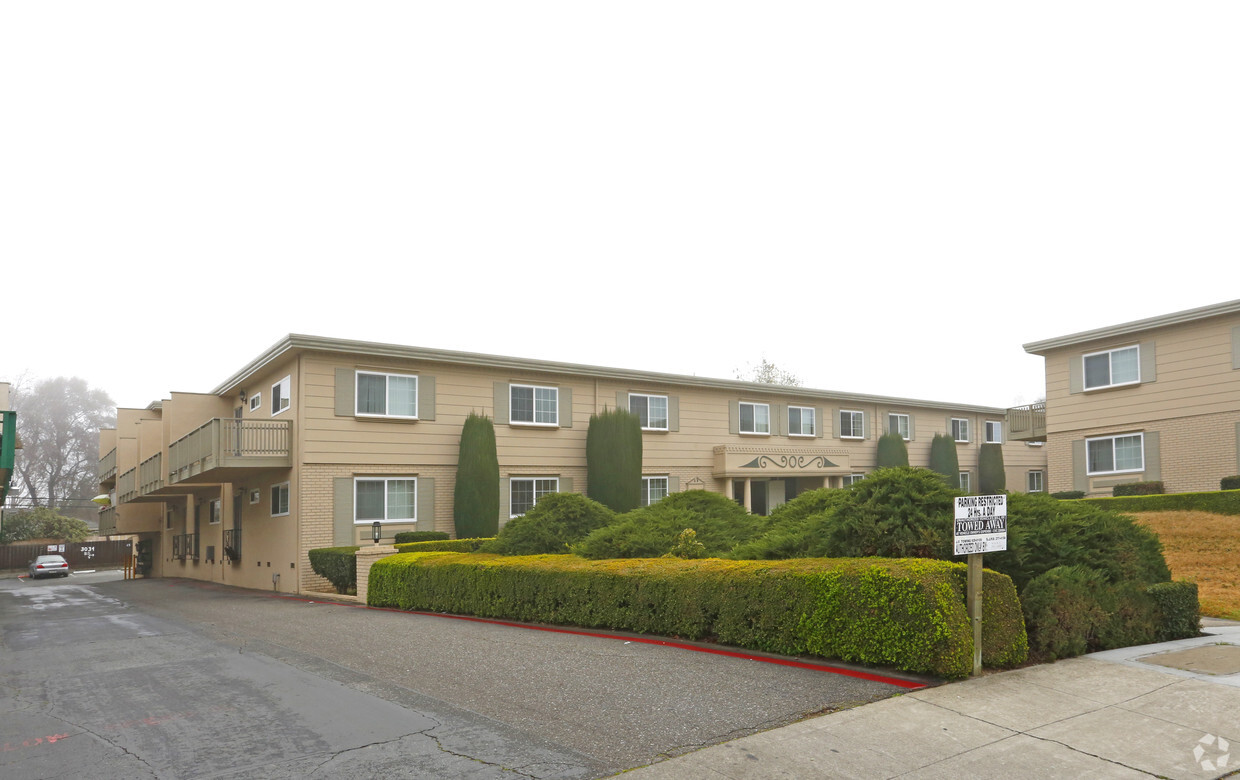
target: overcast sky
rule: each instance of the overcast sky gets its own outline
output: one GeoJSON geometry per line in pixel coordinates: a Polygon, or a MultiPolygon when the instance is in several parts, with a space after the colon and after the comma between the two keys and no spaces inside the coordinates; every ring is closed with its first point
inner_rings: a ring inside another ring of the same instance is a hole
{"type": "Polygon", "coordinates": [[[1043,395],[1043,359],[1023,352],[1023,343],[1237,298],[1240,239],[1240,2],[676,2],[159,2],[10,2],[0,8],[0,380],[79,375],[124,406],[143,406],[173,390],[207,392],[289,332],[724,378],[765,358],[819,388],[1001,407],[1043,395]]]}

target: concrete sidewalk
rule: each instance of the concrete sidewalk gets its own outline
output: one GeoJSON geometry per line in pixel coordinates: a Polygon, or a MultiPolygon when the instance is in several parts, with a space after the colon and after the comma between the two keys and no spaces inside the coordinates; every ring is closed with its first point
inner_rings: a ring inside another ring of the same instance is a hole
{"type": "Polygon", "coordinates": [[[1240,624],[1206,619],[1202,628],[1208,636],[1092,654],[1078,658],[983,676],[899,696],[745,737],[624,773],[625,780],[780,778],[931,778],[992,777],[1015,778],[1218,778],[1240,770],[1240,624]]]}

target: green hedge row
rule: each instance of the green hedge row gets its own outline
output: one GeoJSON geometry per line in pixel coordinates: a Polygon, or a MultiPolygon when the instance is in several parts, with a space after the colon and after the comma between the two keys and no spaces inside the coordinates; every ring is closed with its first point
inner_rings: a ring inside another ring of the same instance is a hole
{"type": "Polygon", "coordinates": [[[1102,508],[1120,512],[1181,511],[1198,511],[1231,515],[1240,515],[1240,490],[1120,497],[1107,497],[1080,499],[1086,503],[1095,504],[1102,508]]]}
{"type": "Polygon", "coordinates": [[[433,531],[404,531],[396,534],[393,541],[397,544],[446,540],[450,538],[449,534],[445,532],[433,531]]]}
{"type": "Polygon", "coordinates": [[[1112,495],[1116,497],[1122,497],[1161,494],[1165,493],[1164,483],[1161,481],[1148,481],[1146,482],[1135,482],[1116,485],[1112,488],[1112,495]]]}
{"type": "MultiPolygon", "coordinates": [[[[703,640],[785,655],[813,655],[951,678],[967,677],[972,671],[973,640],[965,605],[966,566],[962,563],[917,559],[803,559],[775,561],[688,560],[673,558],[590,561],[572,555],[504,556],[439,552],[394,555],[377,561],[370,572],[368,589],[370,605],[646,633],[689,640],[703,640]]],[[[1007,576],[986,570],[983,591],[984,662],[995,667],[1022,664],[1027,654],[1027,639],[1014,586],[1007,576]]]]}
{"type": "Polygon", "coordinates": [[[490,541],[493,537],[485,538],[449,539],[434,541],[422,541],[394,545],[399,553],[428,552],[475,552],[484,543],[490,541]]]}
{"type": "Polygon", "coordinates": [[[356,590],[356,563],[355,554],[359,548],[358,546],[347,546],[343,547],[321,548],[308,550],[309,561],[313,571],[331,582],[339,594],[348,593],[350,589],[356,590]]]}

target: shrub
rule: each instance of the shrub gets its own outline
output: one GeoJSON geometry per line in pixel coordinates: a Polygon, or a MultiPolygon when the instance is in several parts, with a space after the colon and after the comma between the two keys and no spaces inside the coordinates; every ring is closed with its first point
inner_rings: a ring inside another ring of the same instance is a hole
{"type": "Polygon", "coordinates": [[[1165,493],[1162,481],[1149,481],[1147,482],[1138,482],[1115,485],[1112,490],[1113,496],[1119,497],[1124,496],[1131,496],[1161,494],[1165,493]]]}
{"type": "Polygon", "coordinates": [[[1033,580],[1019,594],[1025,618],[1031,655],[1036,659],[1048,661],[1080,655],[1088,651],[1092,644],[1096,644],[1099,630],[1109,618],[1099,596],[1107,586],[1105,578],[1100,572],[1083,566],[1060,566],[1047,571],[1033,580]]]}
{"type": "Polygon", "coordinates": [[[449,534],[444,532],[432,531],[405,531],[396,534],[394,540],[395,544],[404,544],[418,542],[441,540],[446,540],[450,538],[449,534]]]}
{"type": "Polygon", "coordinates": [[[1158,494],[1143,496],[1119,497],[1105,497],[1084,499],[1082,503],[1118,512],[1196,511],[1227,515],[1240,515],[1240,491],[1210,491],[1194,493],[1158,494]]]}
{"type": "Polygon", "coordinates": [[[936,474],[926,469],[906,468],[879,469],[851,488],[827,520],[815,528],[822,540],[809,544],[809,554],[829,557],[860,556],[951,558],[955,492],[936,474]]]}
{"type": "Polygon", "coordinates": [[[851,488],[819,488],[801,494],[774,509],[766,519],[762,535],[750,541],[737,545],[727,557],[740,560],[780,559],[811,557],[810,549],[815,540],[820,539],[823,526],[836,507],[846,499],[851,488]]]}
{"type": "Polygon", "coordinates": [[[996,495],[1005,491],[1006,479],[1002,448],[1000,444],[992,443],[985,443],[980,446],[978,469],[978,490],[980,495],[996,495]]]}
{"type": "Polygon", "coordinates": [[[437,551],[456,552],[475,552],[485,543],[492,540],[490,538],[474,538],[470,539],[453,539],[437,540],[395,544],[396,548],[400,553],[411,552],[433,552],[437,551]]]}
{"type": "Polygon", "coordinates": [[[336,547],[311,549],[307,552],[312,571],[328,580],[336,589],[336,593],[343,594],[356,589],[356,562],[355,555],[359,546],[336,547]]]}
{"type": "Polygon", "coordinates": [[[509,555],[524,555],[567,552],[567,546],[582,539],[592,531],[614,522],[616,514],[605,506],[582,495],[573,493],[553,493],[541,497],[531,510],[505,524],[496,537],[482,545],[479,551],[509,555]]]}
{"type": "Polygon", "coordinates": [[[498,529],[500,498],[499,491],[500,479],[494,427],[489,418],[471,412],[463,425],[459,450],[457,472],[454,489],[454,526],[457,538],[493,537],[498,529]]]}
{"type": "Polygon", "coordinates": [[[958,487],[960,473],[956,443],[951,434],[935,434],[931,442],[929,461],[930,470],[942,475],[951,487],[958,487]]]}
{"type": "Polygon", "coordinates": [[[1154,641],[1160,642],[1192,637],[1200,635],[1200,613],[1197,584],[1186,581],[1155,583],[1146,590],[1154,603],[1158,614],[1156,635],[1154,641]]]}
{"type": "Polygon", "coordinates": [[[1062,500],[1079,499],[1084,498],[1086,494],[1085,491],[1073,490],[1071,491],[1061,491],[1050,494],[1052,498],[1062,500]]]}
{"type": "Polygon", "coordinates": [[[592,415],[589,422],[586,445],[587,467],[587,496],[619,513],[630,511],[640,506],[642,485],[642,435],[639,417],[624,409],[613,409],[592,415]]]}
{"type": "Polygon", "coordinates": [[[691,528],[687,528],[676,536],[672,547],[666,555],[670,557],[675,557],[685,559],[698,559],[706,557],[705,546],[696,539],[696,532],[691,528]]]}
{"type": "Polygon", "coordinates": [[[718,556],[730,551],[738,543],[751,540],[761,533],[763,523],[734,501],[713,491],[693,490],[670,494],[656,504],[621,515],[611,524],[593,531],[578,543],[571,546],[571,551],[589,559],[658,557],[668,552],[675,544],[677,535],[685,529],[694,529],[696,541],[703,545],[705,555],[718,556]]]}
{"type": "Polygon", "coordinates": [[[876,464],[878,468],[884,468],[905,467],[909,466],[907,447],[903,437],[896,433],[890,433],[880,436],[877,443],[876,464]]]}
{"type": "Polygon", "coordinates": [[[1223,477],[1220,483],[1220,490],[1235,490],[1240,489],[1240,475],[1223,477]]]}

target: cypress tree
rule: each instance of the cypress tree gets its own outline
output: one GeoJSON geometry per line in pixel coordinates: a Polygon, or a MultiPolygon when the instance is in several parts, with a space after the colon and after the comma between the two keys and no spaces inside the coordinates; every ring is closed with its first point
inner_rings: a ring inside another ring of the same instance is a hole
{"type": "Polygon", "coordinates": [[[876,464],[878,468],[901,467],[909,467],[907,447],[903,437],[898,433],[889,433],[883,435],[878,439],[877,448],[876,464]]]}
{"type": "Polygon", "coordinates": [[[588,497],[619,513],[631,511],[640,505],[641,498],[642,438],[639,418],[625,409],[614,409],[591,415],[587,435],[587,461],[588,497]]]}
{"type": "Polygon", "coordinates": [[[979,454],[979,495],[991,495],[1004,492],[1006,484],[1005,470],[1001,445],[996,443],[986,443],[981,446],[979,454]]]}
{"type": "Polygon", "coordinates": [[[498,531],[500,498],[499,493],[499,468],[494,428],[491,419],[471,412],[462,429],[454,494],[454,522],[457,538],[494,537],[498,531]]]}
{"type": "Polygon", "coordinates": [[[931,443],[929,459],[929,469],[943,475],[952,487],[959,487],[959,467],[956,443],[950,434],[935,434],[931,443]]]}

